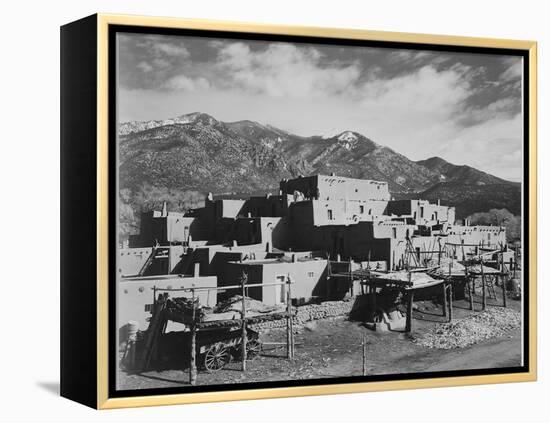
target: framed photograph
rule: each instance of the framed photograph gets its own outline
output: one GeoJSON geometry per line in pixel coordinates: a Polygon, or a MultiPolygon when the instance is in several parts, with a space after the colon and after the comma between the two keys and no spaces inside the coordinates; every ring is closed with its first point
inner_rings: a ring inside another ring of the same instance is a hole
{"type": "Polygon", "coordinates": [[[61,395],[95,408],[109,408],[536,380],[536,42],[320,28],[277,26],[115,15],[94,15],[61,27],[61,249],[61,395]]]}

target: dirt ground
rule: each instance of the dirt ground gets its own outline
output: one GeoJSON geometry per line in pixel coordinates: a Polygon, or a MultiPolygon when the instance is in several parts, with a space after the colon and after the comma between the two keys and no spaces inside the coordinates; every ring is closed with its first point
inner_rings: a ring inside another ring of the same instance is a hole
{"type": "MultiPolygon", "coordinates": [[[[446,350],[425,348],[414,343],[413,339],[433,329],[435,325],[447,321],[442,315],[442,307],[429,301],[415,303],[413,332],[409,334],[402,332],[376,332],[366,328],[362,322],[353,322],[344,317],[327,320],[319,320],[295,329],[295,357],[291,360],[286,359],[286,345],[276,345],[286,341],[286,330],[275,329],[262,333],[260,338],[265,344],[261,355],[247,362],[247,371],[243,372],[239,361],[229,363],[224,369],[214,373],[199,371],[196,385],[213,385],[270,381],[329,378],[334,377],[361,376],[363,369],[362,341],[364,333],[367,338],[367,375],[396,374],[521,366],[522,344],[521,330],[511,330],[503,336],[490,339],[465,348],[446,350]]],[[[118,389],[134,389],[189,386],[189,371],[181,364],[165,369],[136,374],[119,371],[118,389]]],[[[466,300],[454,301],[453,319],[464,318],[472,313],[466,300]]],[[[521,306],[519,301],[508,300],[508,307],[519,311],[521,306]]],[[[488,301],[489,306],[501,307],[502,298],[488,301]]],[[[482,307],[476,300],[476,311],[482,307]]]]}

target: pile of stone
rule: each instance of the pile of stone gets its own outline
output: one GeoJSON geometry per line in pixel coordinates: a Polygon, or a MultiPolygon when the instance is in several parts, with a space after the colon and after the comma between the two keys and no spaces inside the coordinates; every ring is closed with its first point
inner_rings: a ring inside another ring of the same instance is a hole
{"type": "MultiPolygon", "coordinates": [[[[328,301],[317,304],[312,304],[301,306],[295,308],[295,314],[293,317],[293,324],[296,326],[300,326],[311,321],[348,315],[353,307],[353,300],[345,300],[343,301],[328,301]]],[[[268,321],[253,325],[253,329],[261,330],[284,327],[286,324],[286,319],[283,319],[268,321]]]]}
{"type": "Polygon", "coordinates": [[[505,335],[510,331],[521,327],[521,314],[515,310],[504,308],[494,307],[483,312],[474,314],[466,318],[443,324],[439,324],[431,331],[415,339],[414,342],[419,345],[430,348],[447,349],[463,348],[480,342],[484,340],[505,335]]]}
{"type": "MultiPolygon", "coordinates": [[[[259,301],[253,299],[249,297],[245,297],[245,306],[246,310],[250,312],[261,313],[266,313],[283,312],[286,307],[284,304],[271,306],[266,305],[259,301]]],[[[214,309],[214,313],[225,313],[233,311],[240,312],[242,311],[242,303],[243,297],[239,295],[235,295],[223,301],[217,305],[214,309]]]]}

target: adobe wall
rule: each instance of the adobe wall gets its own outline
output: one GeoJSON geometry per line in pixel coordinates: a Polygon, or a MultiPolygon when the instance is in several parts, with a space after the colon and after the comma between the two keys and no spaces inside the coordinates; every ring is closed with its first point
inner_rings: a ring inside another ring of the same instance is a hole
{"type": "Polygon", "coordinates": [[[323,200],[330,199],[365,200],[380,200],[389,201],[391,198],[387,182],[348,178],[336,176],[329,176],[319,175],[318,178],[319,199],[323,200]]]}
{"type": "MultiPolygon", "coordinates": [[[[162,288],[189,288],[193,286],[198,287],[217,287],[217,282],[216,277],[182,277],[171,275],[167,276],[132,278],[124,278],[119,280],[117,284],[117,313],[116,318],[117,324],[117,328],[122,328],[131,320],[138,322],[140,330],[145,330],[149,324],[147,320],[151,315],[148,310],[153,301],[153,287],[162,288]]],[[[196,294],[201,305],[212,306],[216,305],[216,290],[208,291],[197,291],[196,294]]],[[[170,297],[191,297],[191,292],[176,292],[170,293],[170,297]]]]}

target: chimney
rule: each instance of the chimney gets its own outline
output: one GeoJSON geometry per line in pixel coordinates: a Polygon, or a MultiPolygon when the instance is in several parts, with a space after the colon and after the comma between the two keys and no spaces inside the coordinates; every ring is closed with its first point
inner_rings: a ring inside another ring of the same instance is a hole
{"type": "Polygon", "coordinates": [[[162,217],[166,217],[167,215],[167,205],[166,201],[163,202],[162,213],[162,217]]]}
{"type": "Polygon", "coordinates": [[[437,205],[440,206],[440,199],[437,200],[437,205]]]}
{"type": "Polygon", "coordinates": [[[201,263],[197,262],[195,263],[194,264],[194,277],[199,277],[200,275],[200,264],[201,263]]]}
{"type": "Polygon", "coordinates": [[[272,252],[271,245],[270,241],[269,243],[268,241],[266,244],[266,252],[268,253],[272,252]]]}
{"type": "Polygon", "coordinates": [[[331,172],[330,175],[331,176],[333,177],[336,176],[334,172],[331,172]]]}

